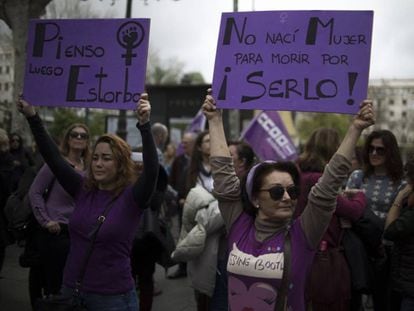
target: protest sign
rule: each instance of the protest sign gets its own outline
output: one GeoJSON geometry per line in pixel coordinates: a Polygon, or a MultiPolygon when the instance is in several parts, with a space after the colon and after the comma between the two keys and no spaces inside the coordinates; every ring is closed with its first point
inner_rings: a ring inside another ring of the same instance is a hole
{"type": "Polygon", "coordinates": [[[24,88],[24,96],[32,105],[79,107],[90,107],[110,109],[134,109],[144,89],[147,59],[150,19],[145,19],[63,19],[59,20],[30,20],[24,88]]]}
{"type": "Polygon", "coordinates": [[[282,120],[277,111],[263,111],[253,119],[241,136],[241,139],[246,141],[252,148],[261,160],[286,161],[291,161],[297,159],[297,151],[282,120]]]}
{"type": "Polygon", "coordinates": [[[218,41],[213,81],[213,93],[220,108],[309,111],[320,112],[357,113],[360,102],[367,97],[373,15],[373,11],[265,11],[254,12],[223,13],[218,41]]]}

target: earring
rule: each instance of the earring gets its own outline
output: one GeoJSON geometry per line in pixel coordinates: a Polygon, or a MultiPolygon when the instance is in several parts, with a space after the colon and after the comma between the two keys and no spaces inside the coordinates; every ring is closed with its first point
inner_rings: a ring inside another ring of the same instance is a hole
{"type": "Polygon", "coordinates": [[[259,209],[259,205],[258,203],[255,207],[258,209],[259,209]]]}

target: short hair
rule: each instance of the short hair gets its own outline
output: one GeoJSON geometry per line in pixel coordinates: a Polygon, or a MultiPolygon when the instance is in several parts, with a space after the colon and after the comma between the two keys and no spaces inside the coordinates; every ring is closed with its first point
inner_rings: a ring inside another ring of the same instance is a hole
{"type": "Polygon", "coordinates": [[[157,122],[152,125],[151,129],[153,137],[157,140],[160,139],[162,139],[162,143],[165,143],[168,137],[168,129],[164,124],[157,122]]]}
{"type": "Polygon", "coordinates": [[[245,166],[246,170],[248,170],[252,167],[255,162],[256,157],[254,152],[250,145],[242,141],[229,141],[228,146],[235,146],[237,151],[238,157],[240,159],[246,160],[245,161],[245,166]]]}
{"type": "Polygon", "coordinates": [[[291,176],[294,184],[299,190],[300,184],[300,174],[296,165],[292,162],[288,161],[284,162],[264,161],[252,167],[248,174],[245,182],[245,186],[243,192],[244,203],[244,207],[245,211],[251,215],[256,215],[258,209],[254,207],[252,199],[259,191],[263,187],[263,182],[266,176],[275,171],[287,173],[291,176]]]}
{"type": "Polygon", "coordinates": [[[373,140],[376,139],[381,139],[385,148],[385,162],[384,164],[388,175],[393,181],[397,181],[402,179],[404,173],[402,160],[401,155],[398,144],[396,138],[392,132],[388,130],[377,130],[370,133],[367,138],[364,145],[363,156],[363,167],[364,175],[367,177],[374,174],[374,167],[370,164],[369,157],[369,149],[373,140]]]}
{"type": "MultiPolygon", "coordinates": [[[[114,182],[114,193],[118,194],[127,186],[133,183],[135,179],[134,163],[131,158],[131,148],[124,140],[117,136],[112,134],[106,134],[99,137],[94,145],[93,150],[94,154],[98,144],[103,143],[108,143],[113,154],[114,159],[117,166],[117,177],[114,182]]],[[[91,190],[98,187],[97,183],[93,176],[92,171],[92,161],[90,161],[89,168],[86,179],[85,183],[86,189],[91,190]]]]}

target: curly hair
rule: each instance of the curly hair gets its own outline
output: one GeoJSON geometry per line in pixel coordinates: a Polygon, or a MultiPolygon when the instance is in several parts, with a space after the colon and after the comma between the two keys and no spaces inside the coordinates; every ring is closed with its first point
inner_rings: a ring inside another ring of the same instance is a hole
{"type": "MultiPolygon", "coordinates": [[[[105,143],[109,144],[111,150],[117,167],[117,174],[114,183],[113,182],[114,187],[113,192],[118,195],[125,187],[133,183],[135,179],[134,163],[131,159],[131,149],[129,145],[123,140],[117,136],[112,134],[106,134],[99,137],[96,142],[93,148],[93,155],[95,151],[98,144],[105,143]]],[[[90,190],[98,188],[98,182],[94,179],[92,171],[92,165],[93,161],[90,162],[85,182],[86,189],[90,190]]]]}
{"type": "Polygon", "coordinates": [[[381,139],[383,144],[385,148],[385,161],[384,163],[387,174],[393,181],[398,181],[402,179],[404,173],[402,160],[398,144],[396,138],[392,132],[388,130],[377,130],[370,133],[367,138],[364,145],[363,156],[363,167],[364,175],[367,177],[374,174],[374,168],[371,164],[369,158],[369,149],[373,140],[376,139],[381,139]]]}

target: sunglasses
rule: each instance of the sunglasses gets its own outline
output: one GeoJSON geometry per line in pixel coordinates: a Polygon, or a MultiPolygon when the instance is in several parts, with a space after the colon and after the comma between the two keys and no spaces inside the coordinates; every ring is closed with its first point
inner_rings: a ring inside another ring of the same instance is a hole
{"type": "Polygon", "coordinates": [[[73,131],[69,133],[69,136],[74,139],[77,138],[83,140],[87,140],[89,137],[90,136],[86,133],[81,133],[74,131],[73,131]]]}
{"type": "Polygon", "coordinates": [[[299,187],[293,185],[286,188],[280,185],[276,185],[268,189],[260,189],[260,191],[268,191],[271,198],[276,201],[280,200],[283,198],[285,191],[289,194],[290,198],[293,200],[297,199],[299,196],[299,187]]]}
{"type": "Polygon", "coordinates": [[[381,147],[369,146],[368,151],[369,154],[374,154],[374,153],[379,156],[383,156],[385,155],[385,151],[386,151],[384,147],[381,147]]]}

